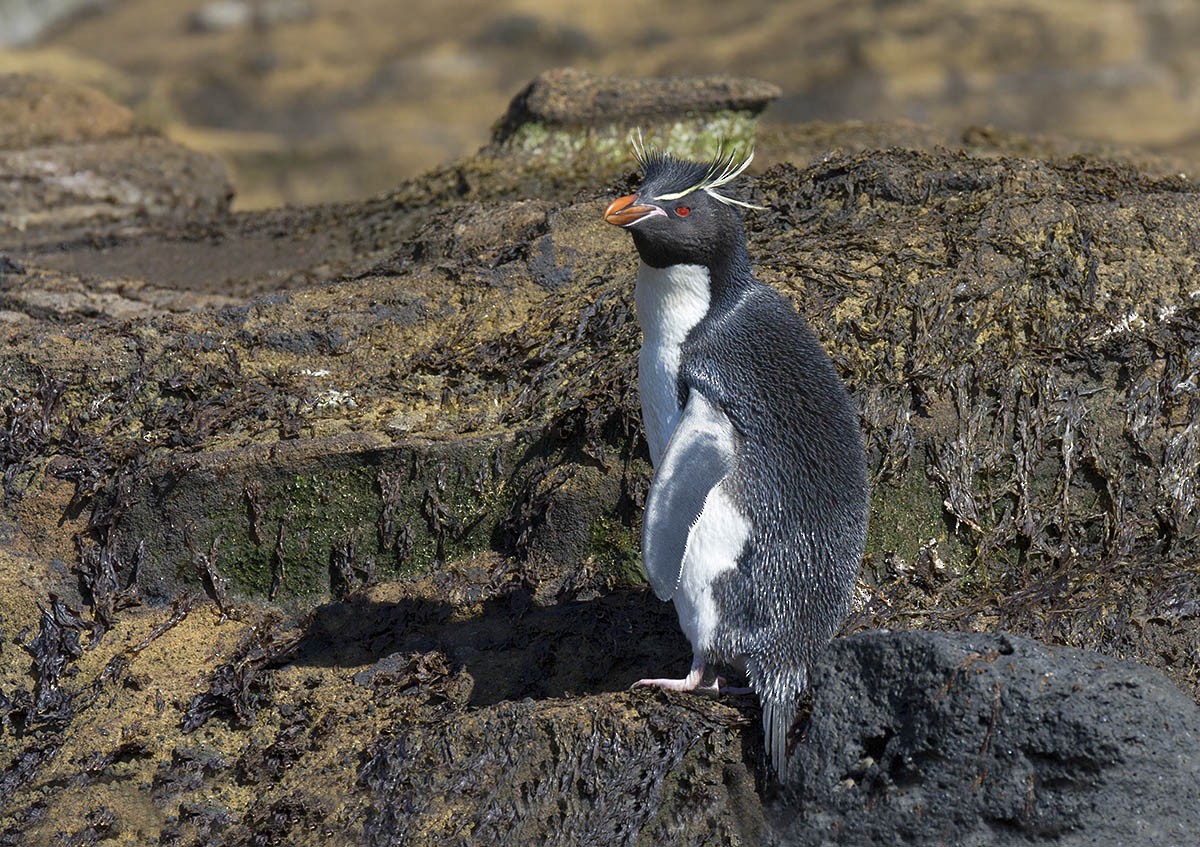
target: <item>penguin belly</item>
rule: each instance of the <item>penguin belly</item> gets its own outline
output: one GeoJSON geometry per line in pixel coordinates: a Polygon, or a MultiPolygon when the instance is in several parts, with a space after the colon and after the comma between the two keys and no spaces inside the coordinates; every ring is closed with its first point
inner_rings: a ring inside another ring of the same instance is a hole
{"type": "Polygon", "coordinates": [[[635,303],[643,337],[638,363],[638,380],[644,427],[653,466],[658,467],[680,417],[678,378],[682,346],[692,328],[708,313],[710,276],[708,269],[700,265],[673,265],[666,268],[654,268],[644,263],[640,264],[635,291],[635,303]]]}
{"type": "Polygon", "coordinates": [[[689,532],[678,585],[673,600],[681,628],[691,644],[695,655],[711,658],[714,652],[727,655],[730,645],[723,644],[717,650],[717,637],[720,615],[713,592],[714,582],[723,574],[736,568],[751,535],[752,526],[722,482],[713,487],[709,492],[699,517],[689,532]]]}

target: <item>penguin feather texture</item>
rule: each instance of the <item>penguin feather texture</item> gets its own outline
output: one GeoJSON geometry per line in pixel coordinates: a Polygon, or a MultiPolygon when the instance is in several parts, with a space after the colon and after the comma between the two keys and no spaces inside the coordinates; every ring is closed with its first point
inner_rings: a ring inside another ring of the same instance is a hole
{"type": "Polygon", "coordinates": [[[738,208],[757,208],[721,193],[745,170],[751,159],[719,154],[710,162],[694,162],[646,149],[640,140],[634,146],[645,176],[637,194],[615,201],[605,217],[629,231],[641,258],[635,297],[643,336],[638,375],[645,427],[655,470],[643,521],[643,559],[651,586],[659,598],[672,601],[694,654],[693,672],[681,680],[643,680],[639,683],[685,690],[699,686],[707,666],[743,668],[762,704],[765,747],[773,770],[783,782],[789,779],[787,743],[814,660],[844,622],[863,551],[867,519],[865,455],[856,411],[829,357],[791,303],[754,277],[738,208]]]}

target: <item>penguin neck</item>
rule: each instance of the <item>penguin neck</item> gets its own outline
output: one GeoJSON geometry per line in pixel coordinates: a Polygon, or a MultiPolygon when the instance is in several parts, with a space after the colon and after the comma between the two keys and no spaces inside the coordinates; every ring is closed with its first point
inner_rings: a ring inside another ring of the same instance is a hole
{"type": "Polygon", "coordinates": [[[658,466],[680,415],[680,395],[678,379],[683,344],[691,330],[708,315],[711,303],[710,273],[707,267],[697,264],[676,264],[660,268],[641,262],[635,289],[636,310],[643,337],[638,363],[639,389],[644,424],[652,465],[658,466]]]}
{"type": "Polygon", "coordinates": [[[739,237],[729,249],[723,250],[709,265],[711,297],[711,307],[718,307],[723,311],[733,306],[754,283],[750,259],[743,240],[739,237]]]}
{"type": "Polygon", "coordinates": [[[691,329],[707,315],[712,301],[711,274],[706,266],[695,264],[677,264],[658,269],[644,262],[640,264],[635,291],[635,301],[638,319],[643,335],[643,347],[663,347],[678,348],[686,338],[691,329]]]}
{"type": "Polygon", "coordinates": [[[638,318],[647,342],[654,338],[680,345],[690,330],[712,310],[722,311],[733,306],[754,283],[749,257],[743,242],[739,239],[705,263],[681,263],[660,265],[656,262],[641,261],[635,291],[638,318]]]}

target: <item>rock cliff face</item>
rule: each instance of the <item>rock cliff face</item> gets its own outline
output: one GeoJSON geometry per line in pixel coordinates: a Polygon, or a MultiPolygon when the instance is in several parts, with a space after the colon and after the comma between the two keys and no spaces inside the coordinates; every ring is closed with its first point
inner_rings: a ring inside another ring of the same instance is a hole
{"type": "MultiPolygon", "coordinates": [[[[835,831],[901,839],[988,832],[1008,823],[1013,845],[1055,833],[1099,831],[1128,761],[1151,769],[1158,748],[1088,729],[1101,711],[1132,727],[1154,715],[1180,766],[1134,832],[1179,839],[1196,821],[1169,814],[1170,803],[1195,805],[1196,706],[1157,673],[1120,663],[1105,677],[1095,656],[969,634],[1001,629],[1156,667],[1193,699],[1200,694],[1200,541],[1193,479],[1198,450],[1200,187],[1135,154],[1085,157],[1043,141],[976,135],[953,140],[915,129],[797,126],[763,137],[763,159],[776,163],[747,182],[762,210],[746,218],[756,271],[794,300],[833,355],[861,407],[873,471],[872,525],[857,611],[846,630],[925,626],[944,636],[861,636],[836,645],[818,684],[804,754],[823,767],[793,796],[764,789],[754,698],[721,703],[622,691],[632,679],[687,663],[672,611],[647,596],[638,561],[638,529],[649,473],[637,412],[631,247],[599,219],[605,201],[635,178],[617,146],[620,124],[637,117],[650,140],[701,151],[718,123],[747,141],[769,91],[746,83],[628,83],[559,72],[535,81],[485,150],[364,203],[231,215],[224,181],[211,161],[119,125],[99,140],[60,128],[0,157],[0,179],[25,186],[20,212],[0,211],[0,466],[5,491],[0,533],[0,795],[6,796],[0,835],[11,842],[320,843],[443,843],[485,833],[535,839],[749,843],[835,831]],[[115,189],[74,200],[56,170],[21,171],[24,153],[103,163],[125,155],[92,144],[142,145],[115,189]],[[828,761],[837,692],[854,685],[896,695],[862,713],[861,762],[828,761]],[[604,92],[601,115],[562,114],[579,92],[604,92]],[[979,767],[1023,781],[1017,790],[972,788],[979,767]],[[931,698],[940,710],[918,728],[902,722],[931,698]],[[1029,689],[1048,672],[1065,681],[1039,700],[1029,689]],[[938,685],[963,682],[963,696],[938,701],[938,685]],[[982,727],[983,735],[954,735],[955,720],[982,727]],[[1113,693],[1076,699],[1073,683],[1113,693]],[[987,678],[955,669],[986,663],[987,678]],[[998,738],[1024,751],[1005,759],[998,738]]],[[[9,81],[0,110],[28,111],[33,81],[9,81]]]]}

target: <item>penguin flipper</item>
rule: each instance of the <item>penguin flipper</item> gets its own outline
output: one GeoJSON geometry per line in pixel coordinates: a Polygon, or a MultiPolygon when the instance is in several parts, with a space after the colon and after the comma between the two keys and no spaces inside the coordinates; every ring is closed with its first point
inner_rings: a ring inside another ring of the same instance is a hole
{"type": "Polygon", "coordinates": [[[653,479],[646,505],[643,528],[643,561],[649,581],[656,595],[663,601],[672,599],[679,584],[690,531],[700,516],[709,493],[733,468],[735,456],[735,431],[729,418],[717,405],[693,388],[653,479]]]}

